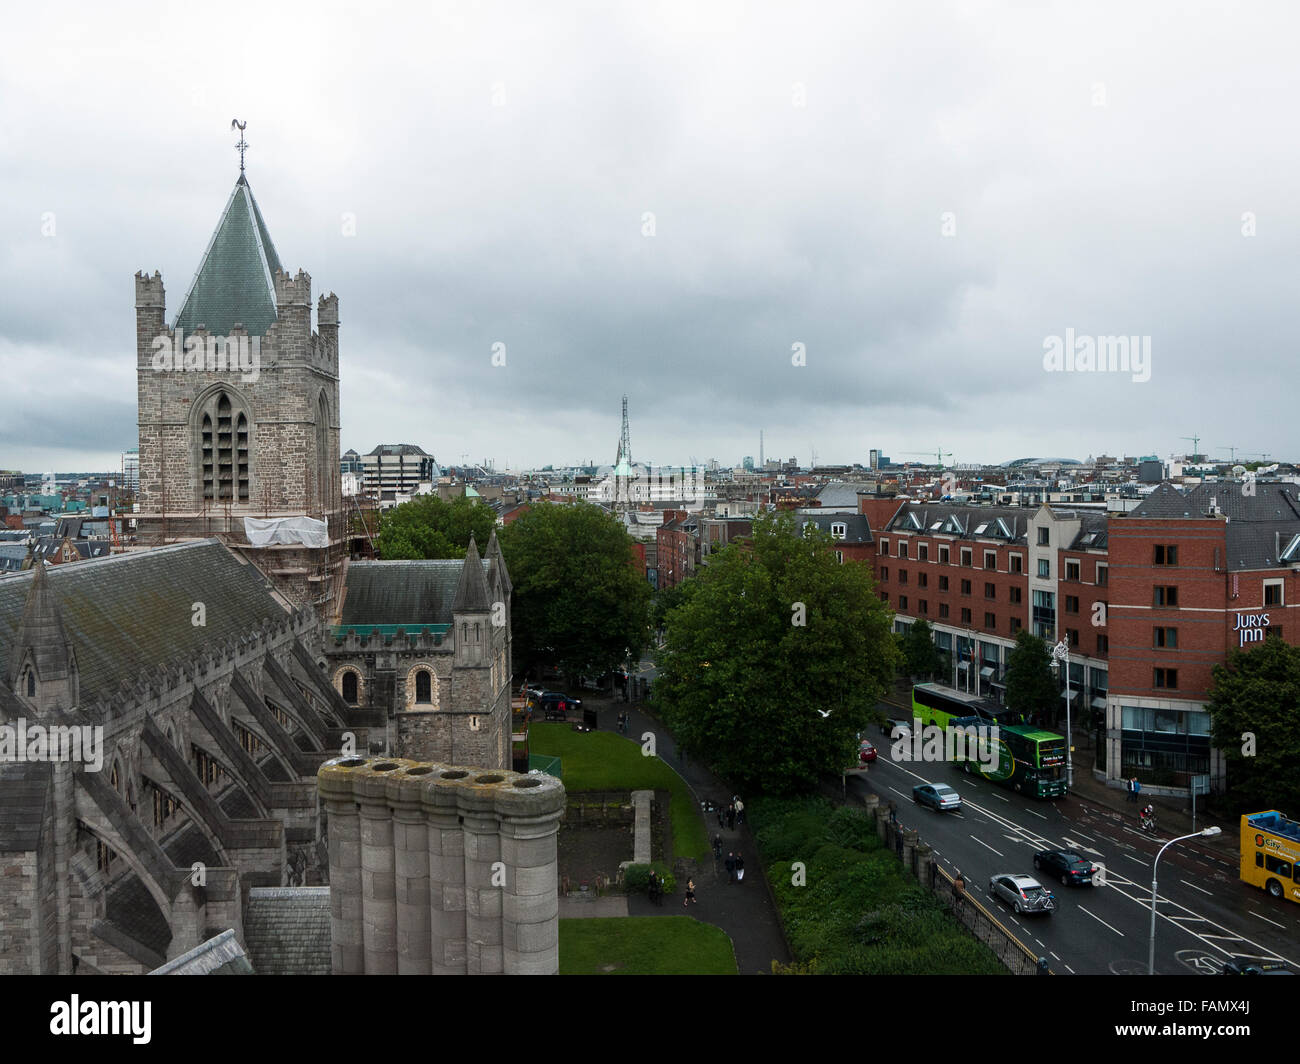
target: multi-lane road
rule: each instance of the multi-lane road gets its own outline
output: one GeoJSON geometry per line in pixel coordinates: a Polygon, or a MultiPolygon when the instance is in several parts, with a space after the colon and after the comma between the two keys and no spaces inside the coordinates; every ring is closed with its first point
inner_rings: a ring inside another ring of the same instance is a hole
{"type": "MultiPolygon", "coordinates": [[[[896,803],[899,822],[917,829],[949,873],[960,871],[970,891],[1037,955],[1047,958],[1053,971],[1062,974],[1143,974],[1147,971],[1152,865],[1157,850],[1170,837],[1139,832],[1135,815],[1127,817],[1072,796],[1052,802],[1027,798],[949,765],[891,761],[889,740],[877,734],[878,761],[850,775],[849,788],[862,796],[869,792],[896,803]],[[1033,875],[1057,896],[1058,908],[1051,915],[1017,915],[988,894],[989,878],[1002,872],[1033,875]],[[1066,887],[1033,869],[1032,854],[1040,849],[1072,849],[1105,867],[1103,887],[1066,887]],[[957,789],[964,803],[961,814],[940,814],[912,803],[912,786],[924,782],[945,782],[957,789]]],[[[1286,961],[1300,969],[1300,904],[1272,898],[1239,881],[1236,864],[1180,843],[1166,851],[1159,864],[1155,969],[1158,974],[1217,974],[1224,960],[1233,955],[1286,961]]]]}

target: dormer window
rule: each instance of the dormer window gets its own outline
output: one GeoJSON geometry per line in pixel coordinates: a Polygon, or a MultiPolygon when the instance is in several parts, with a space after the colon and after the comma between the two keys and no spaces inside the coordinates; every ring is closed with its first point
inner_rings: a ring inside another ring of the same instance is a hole
{"type": "Polygon", "coordinates": [[[833,522],[830,527],[831,535],[833,539],[842,540],[846,538],[847,532],[847,524],[843,522],[833,522]]]}

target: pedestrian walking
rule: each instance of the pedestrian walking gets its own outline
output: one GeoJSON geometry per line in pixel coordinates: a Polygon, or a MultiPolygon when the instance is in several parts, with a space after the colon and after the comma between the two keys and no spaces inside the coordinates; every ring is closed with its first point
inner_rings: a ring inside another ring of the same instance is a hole
{"type": "Polygon", "coordinates": [[[725,828],[725,813],[723,807],[719,804],[716,811],[717,815],[719,829],[725,828]]]}
{"type": "Polygon", "coordinates": [[[652,869],[649,874],[647,886],[647,891],[649,899],[652,903],[658,904],[660,899],[659,895],[660,889],[658,879],[655,872],[652,869]]]}
{"type": "Polygon", "coordinates": [[[1133,784],[1135,800],[1136,801],[1140,799],[1141,789],[1141,783],[1135,775],[1133,778],[1133,784]]]}
{"type": "Polygon", "coordinates": [[[729,853],[724,863],[728,876],[728,882],[732,883],[736,882],[736,860],[734,852],[729,853]]]}
{"type": "Polygon", "coordinates": [[[736,820],[737,824],[744,824],[744,803],[737,797],[735,801],[736,815],[736,820]]]}
{"type": "Polygon", "coordinates": [[[1130,778],[1125,781],[1127,796],[1126,801],[1129,803],[1136,803],[1136,794],[1134,790],[1134,778],[1130,778]]]}
{"type": "Polygon", "coordinates": [[[736,811],[734,803],[728,804],[727,813],[727,822],[728,830],[734,830],[735,826],[736,811]]]}
{"type": "Polygon", "coordinates": [[[695,892],[695,886],[692,879],[688,877],[683,905],[684,908],[690,903],[696,903],[695,892]]]}
{"type": "Polygon", "coordinates": [[[722,839],[720,834],[715,834],[713,842],[713,850],[715,858],[715,864],[722,860],[722,839]]]}
{"type": "Polygon", "coordinates": [[[744,864],[743,857],[740,853],[736,853],[735,864],[736,878],[737,882],[742,882],[744,877],[744,864]]]}

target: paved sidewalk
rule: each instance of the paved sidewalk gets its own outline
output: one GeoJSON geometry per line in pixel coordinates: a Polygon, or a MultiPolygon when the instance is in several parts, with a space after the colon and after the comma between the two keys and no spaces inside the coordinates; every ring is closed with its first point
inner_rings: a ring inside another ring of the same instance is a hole
{"type": "MultiPolygon", "coordinates": [[[[711,817],[705,825],[710,839],[721,833],[724,859],[729,850],[742,853],[745,863],[745,877],[742,883],[728,884],[726,871],[709,855],[701,864],[695,880],[697,902],[684,909],[685,881],[678,881],[675,894],[664,899],[662,905],[653,905],[645,895],[632,895],[627,898],[629,916],[687,915],[719,927],[731,936],[740,974],[770,974],[773,959],[787,964],[791,959],[781,930],[776,911],[764,879],[758,851],[747,825],[739,825],[733,830],[719,829],[716,817],[711,817]]],[[[631,714],[627,738],[640,744],[643,733],[654,732],[658,755],[686,781],[698,802],[707,799],[725,807],[735,793],[693,759],[682,762],[670,733],[662,723],[645,713],[640,704],[589,699],[586,704],[597,708],[600,728],[618,734],[617,717],[625,709],[631,714]]]]}

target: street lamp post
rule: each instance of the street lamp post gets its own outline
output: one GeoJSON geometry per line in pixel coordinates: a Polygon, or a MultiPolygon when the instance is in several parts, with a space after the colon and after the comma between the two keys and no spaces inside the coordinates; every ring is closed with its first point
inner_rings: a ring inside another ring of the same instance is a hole
{"type": "Polygon", "coordinates": [[[1069,670],[1069,661],[1068,646],[1064,639],[1054,645],[1053,656],[1059,667],[1063,670],[1066,683],[1067,747],[1066,754],[1067,790],[1071,790],[1073,785],[1072,760],[1071,698],[1071,682],[1069,670]]]}
{"type": "Polygon", "coordinates": [[[1154,975],[1155,936],[1156,928],[1157,880],[1158,861],[1166,849],[1178,842],[1195,837],[1209,837],[1221,834],[1221,828],[1214,826],[1186,835],[1175,838],[1166,843],[1157,854],[1153,864],[1153,874],[1151,890],[1151,920],[1150,924],[1148,974],[1154,975]]]}

